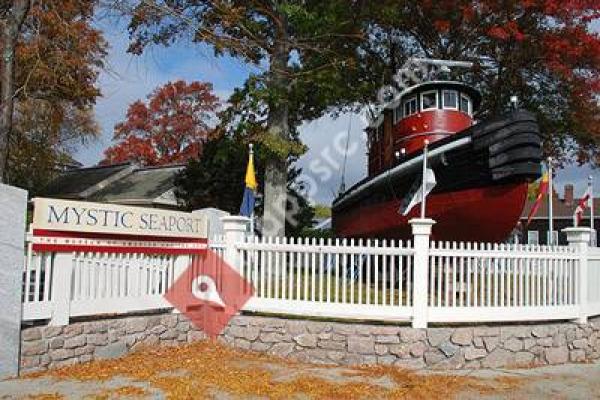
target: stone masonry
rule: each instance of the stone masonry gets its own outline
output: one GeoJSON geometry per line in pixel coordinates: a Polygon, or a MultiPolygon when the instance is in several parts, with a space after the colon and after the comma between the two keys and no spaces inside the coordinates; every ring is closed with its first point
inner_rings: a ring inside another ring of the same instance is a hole
{"type": "MultiPolygon", "coordinates": [[[[573,362],[584,362],[600,358],[600,318],[593,319],[587,324],[565,323],[472,326],[468,327],[436,327],[424,329],[387,325],[298,320],[244,315],[234,317],[219,339],[223,342],[238,348],[268,353],[307,362],[343,365],[362,365],[382,364],[410,368],[454,369],[522,367],[573,362]]],[[[119,357],[142,346],[173,345],[206,339],[205,335],[199,331],[180,313],[96,320],[91,322],[76,322],[64,327],[38,326],[25,328],[22,332],[21,364],[23,372],[67,365],[99,359],[119,357]]]]}

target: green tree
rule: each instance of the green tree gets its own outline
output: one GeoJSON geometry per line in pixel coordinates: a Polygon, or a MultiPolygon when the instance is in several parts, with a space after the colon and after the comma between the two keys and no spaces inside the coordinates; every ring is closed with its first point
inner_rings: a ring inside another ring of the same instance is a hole
{"type": "Polygon", "coordinates": [[[322,204],[316,204],[315,207],[315,217],[324,219],[326,218],[330,218],[332,213],[331,208],[330,206],[322,204]]]}
{"type": "MultiPolygon", "coordinates": [[[[244,181],[248,158],[248,148],[241,139],[224,135],[210,140],[203,145],[201,156],[197,159],[190,159],[186,167],[175,179],[176,195],[186,209],[191,210],[208,207],[215,207],[234,214],[239,212],[244,189],[244,181]]],[[[302,194],[303,184],[298,180],[301,170],[290,168],[287,175],[287,186],[289,193],[286,208],[290,215],[286,222],[287,232],[292,235],[298,235],[304,229],[311,226],[314,216],[314,210],[302,194]]],[[[265,153],[261,145],[255,147],[255,168],[259,178],[264,172],[265,153]]],[[[258,179],[258,192],[263,194],[264,184],[263,179],[258,179]]],[[[256,212],[261,213],[262,205],[259,201],[256,212]]]]}
{"type": "Polygon", "coordinates": [[[305,149],[298,145],[296,128],[301,120],[321,115],[329,107],[331,93],[337,93],[337,88],[331,85],[330,75],[342,75],[354,57],[355,44],[362,36],[356,12],[362,2],[335,0],[327,1],[241,0],[188,0],[176,1],[157,0],[140,2],[130,1],[131,8],[124,10],[132,16],[130,26],[132,41],[129,51],[139,54],[150,44],[169,46],[173,41],[190,39],[194,42],[211,44],[217,55],[231,55],[265,70],[261,73],[251,76],[242,89],[233,95],[243,104],[242,97],[250,104],[251,113],[244,114],[235,109],[235,117],[225,122],[231,125],[252,125],[252,140],[262,145],[265,153],[265,207],[263,219],[271,225],[270,234],[277,236],[285,234],[286,174],[290,162],[305,149]]]}

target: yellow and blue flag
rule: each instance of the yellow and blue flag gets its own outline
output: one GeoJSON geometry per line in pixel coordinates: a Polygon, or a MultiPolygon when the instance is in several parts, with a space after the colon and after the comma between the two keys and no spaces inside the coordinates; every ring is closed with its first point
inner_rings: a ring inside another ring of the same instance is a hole
{"type": "Polygon", "coordinates": [[[257,185],[253,157],[253,153],[251,149],[249,156],[249,159],[246,172],[245,181],[245,188],[244,192],[243,199],[240,209],[240,215],[244,216],[249,217],[253,214],[254,210],[257,185]]]}
{"type": "Polygon", "coordinates": [[[538,189],[538,194],[534,203],[529,213],[527,222],[526,226],[528,226],[540,207],[542,201],[547,194],[548,196],[549,182],[549,178],[550,180],[548,168],[544,164],[543,169],[543,174],[538,189]]]}

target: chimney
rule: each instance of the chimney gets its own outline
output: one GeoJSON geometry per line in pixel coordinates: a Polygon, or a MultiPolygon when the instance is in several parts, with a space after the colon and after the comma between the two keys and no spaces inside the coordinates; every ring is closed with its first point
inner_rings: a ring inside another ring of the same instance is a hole
{"type": "Polygon", "coordinates": [[[565,206],[571,207],[574,203],[574,186],[571,184],[566,184],[564,187],[564,202],[565,206]]]}

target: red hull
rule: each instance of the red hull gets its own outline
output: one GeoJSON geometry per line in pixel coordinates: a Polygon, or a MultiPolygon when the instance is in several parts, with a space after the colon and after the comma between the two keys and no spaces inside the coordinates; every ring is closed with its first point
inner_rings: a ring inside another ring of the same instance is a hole
{"type": "MultiPolygon", "coordinates": [[[[527,195],[527,183],[523,182],[437,194],[433,193],[427,198],[427,217],[434,219],[436,223],[433,228],[433,239],[438,240],[497,242],[505,240],[514,228],[519,220],[527,195]]],[[[342,236],[351,237],[391,238],[407,239],[412,238],[409,220],[418,216],[421,207],[417,204],[406,217],[399,214],[400,199],[367,206],[358,206],[336,217],[334,223],[336,233],[342,236]]]]}

